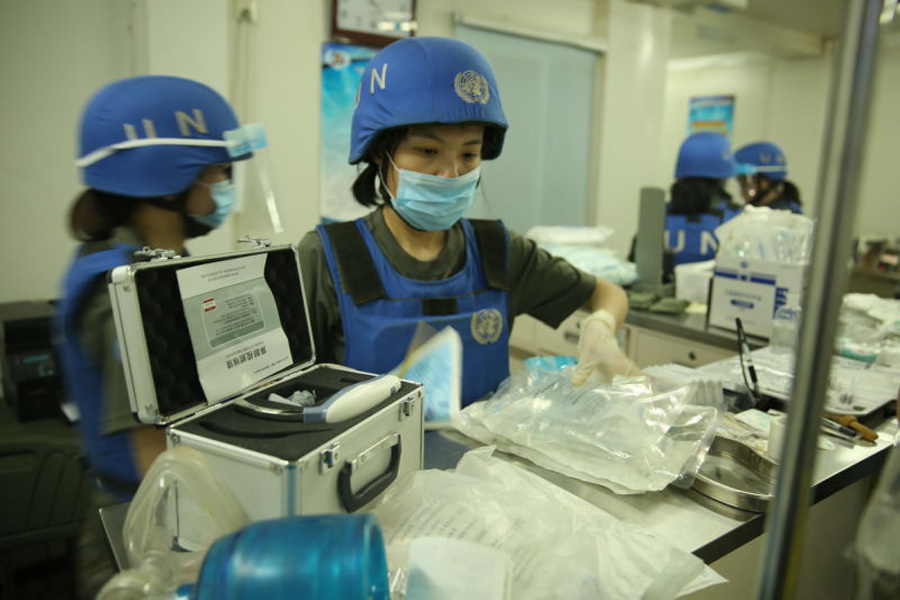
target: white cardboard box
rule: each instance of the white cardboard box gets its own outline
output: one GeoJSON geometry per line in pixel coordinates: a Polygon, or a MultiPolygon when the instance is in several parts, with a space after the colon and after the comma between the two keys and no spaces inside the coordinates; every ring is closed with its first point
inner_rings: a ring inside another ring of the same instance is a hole
{"type": "Polygon", "coordinates": [[[783,305],[799,305],[803,288],[805,265],[739,258],[730,256],[721,256],[716,259],[709,309],[709,324],[732,330],[736,329],[735,318],[740,318],[746,333],[767,338],[771,335],[774,312],[783,305]]]}

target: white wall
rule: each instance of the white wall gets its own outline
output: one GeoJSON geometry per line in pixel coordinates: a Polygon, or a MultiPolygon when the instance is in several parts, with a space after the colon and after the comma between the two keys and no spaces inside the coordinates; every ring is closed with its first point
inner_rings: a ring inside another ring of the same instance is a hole
{"type": "MultiPolygon", "coordinates": [[[[285,233],[278,235],[266,234],[278,243],[298,243],[303,234],[318,223],[319,165],[319,114],[320,108],[321,44],[327,38],[330,19],[330,3],[326,0],[265,0],[259,2],[259,22],[250,29],[249,66],[250,70],[247,109],[241,121],[265,123],[269,142],[274,184],[285,233]]],[[[244,226],[239,215],[235,226],[241,234],[255,232],[244,226]]]]}
{"type": "Polygon", "coordinates": [[[74,245],[66,233],[67,208],[79,188],[77,171],[74,165],[76,124],[83,104],[96,89],[112,79],[127,76],[131,60],[123,27],[127,19],[127,4],[114,0],[83,0],[76,3],[51,0],[4,0],[0,5],[0,74],[2,78],[0,113],[0,220],[0,301],[55,297],[60,276],[74,245]]]}
{"type": "Polygon", "coordinates": [[[597,16],[598,5],[605,5],[607,0],[555,0],[551,2],[544,0],[416,0],[419,27],[418,35],[429,36],[453,36],[453,13],[459,11],[466,15],[499,23],[507,23],[520,27],[532,28],[548,32],[562,33],[571,37],[589,36],[595,34],[595,20],[597,16]]]}
{"type": "MultiPolygon", "coordinates": [[[[770,139],[781,145],[789,161],[789,178],[799,186],[806,213],[814,216],[817,210],[817,191],[819,164],[824,137],[832,74],[833,62],[830,54],[817,59],[779,60],[772,65],[771,84],[768,96],[768,119],[765,124],[764,139],[770,139]]],[[[737,147],[752,140],[736,138],[737,147]]]]}
{"type": "Polygon", "coordinates": [[[870,114],[870,120],[860,184],[855,230],[858,234],[873,234],[889,236],[894,239],[900,237],[900,180],[898,176],[898,143],[900,128],[898,124],[898,101],[900,97],[900,44],[880,52],[875,79],[870,114]]]}
{"type": "Polygon", "coordinates": [[[638,222],[638,201],[640,188],[650,184],[660,159],[660,133],[662,129],[665,100],[666,65],[671,27],[671,17],[668,12],[619,0],[612,0],[609,5],[608,38],[609,50],[605,63],[606,74],[603,83],[603,116],[600,135],[600,165],[595,220],[614,229],[616,233],[608,243],[622,256],[626,256],[638,222]]]}

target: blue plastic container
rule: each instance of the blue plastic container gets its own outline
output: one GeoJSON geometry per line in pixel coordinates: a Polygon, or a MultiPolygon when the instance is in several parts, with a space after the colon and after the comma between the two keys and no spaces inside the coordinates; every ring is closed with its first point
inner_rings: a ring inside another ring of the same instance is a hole
{"type": "Polygon", "coordinates": [[[235,533],[217,540],[211,547],[203,564],[198,581],[191,593],[192,600],[284,600],[288,599],[345,600],[389,600],[388,570],[383,539],[377,519],[369,514],[351,514],[284,518],[254,523],[235,533]]]}

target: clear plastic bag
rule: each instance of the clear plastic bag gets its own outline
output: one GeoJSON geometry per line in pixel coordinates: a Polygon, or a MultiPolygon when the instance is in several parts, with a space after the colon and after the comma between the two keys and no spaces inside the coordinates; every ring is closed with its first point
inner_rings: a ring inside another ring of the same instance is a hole
{"type": "Polygon", "coordinates": [[[860,520],[854,545],[849,553],[856,563],[858,570],[856,598],[860,600],[895,597],[900,593],[900,546],[897,541],[900,537],[900,453],[895,442],[876,488],[860,520]]]}
{"type": "Polygon", "coordinates": [[[845,294],[839,317],[839,326],[835,341],[835,354],[892,368],[900,368],[900,301],[891,299],[881,298],[872,294],[845,294]]]}
{"type": "Polygon", "coordinates": [[[127,513],[123,529],[123,536],[130,568],[113,577],[98,594],[98,600],[121,600],[150,597],[156,594],[170,594],[181,585],[195,581],[206,549],[217,539],[246,525],[249,521],[232,494],[214,478],[202,454],[185,446],[177,446],[159,455],[143,479],[127,513]]]}
{"type": "Polygon", "coordinates": [[[672,482],[689,488],[714,436],[718,411],[716,407],[703,404],[698,383],[659,393],[653,389],[648,378],[619,378],[611,385],[573,387],[570,380],[571,367],[558,372],[541,369],[517,372],[504,382],[491,399],[471,405],[461,412],[457,428],[466,435],[487,444],[495,444],[502,450],[525,458],[540,466],[580,480],[602,485],[619,494],[627,494],[661,490],[672,482]]]}
{"type": "Polygon", "coordinates": [[[580,269],[603,279],[619,285],[629,285],[638,280],[638,276],[635,264],[619,258],[613,250],[607,248],[561,243],[540,243],[541,247],[553,255],[561,257],[580,269]]]}
{"type": "Polygon", "coordinates": [[[725,223],[716,229],[716,236],[719,242],[717,254],[750,259],[756,259],[796,264],[804,264],[810,261],[814,221],[808,217],[783,210],[775,210],[765,207],[747,206],[741,214],[725,223]]]}
{"type": "Polygon", "coordinates": [[[430,536],[469,541],[505,552],[511,558],[513,571],[511,597],[520,600],[556,599],[655,600],[674,598],[700,575],[710,573],[700,560],[634,525],[624,523],[598,508],[535,475],[491,455],[494,449],[487,447],[467,452],[454,472],[432,470],[418,471],[401,478],[386,494],[375,510],[385,536],[390,567],[395,570],[406,567],[410,543],[415,539],[430,536]]]}

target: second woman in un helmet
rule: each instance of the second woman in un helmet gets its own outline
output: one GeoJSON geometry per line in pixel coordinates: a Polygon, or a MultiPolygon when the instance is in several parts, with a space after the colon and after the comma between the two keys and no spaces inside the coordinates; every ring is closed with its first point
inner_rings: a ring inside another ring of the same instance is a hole
{"type": "Polygon", "coordinates": [[[509,372],[508,339],[514,316],[527,313],[555,328],[576,309],[586,306],[593,314],[583,322],[575,384],[583,382],[595,368],[610,376],[635,370],[619,349],[614,335],[627,313],[627,295],[616,285],[597,279],[537,247],[535,243],[506,229],[500,221],[467,220],[462,215],[471,204],[481,173],[482,162],[500,156],[507,127],[496,80],[486,59],[471,46],[453,39],[418,37],[395,42],[374,56],[363,74],[352,124],[350,164],[365,164],[352,188],[357,203],[377,209],[357,221],[317,227],[300,241],[300,257],[318,359],[373,372],[388,372],[403,360],[418,322],[424,322],[439,330],[452,325],[463,340],[463,406],[492,393],[509,372]]]}

